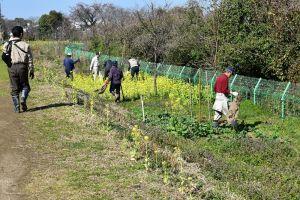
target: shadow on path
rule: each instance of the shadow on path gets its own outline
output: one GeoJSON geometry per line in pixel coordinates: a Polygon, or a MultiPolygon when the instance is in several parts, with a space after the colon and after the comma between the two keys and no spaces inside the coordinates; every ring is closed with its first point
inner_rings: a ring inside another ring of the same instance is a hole
{"type": "Polygon", "coordinates": [[[51,104],[44,106],[43,106],[32,108],[27,110],[27,112],[33,112],[37,111],[42,110],[53,108],[68,106],[72,106],[76,104],[72,103],[53,103],[55,104],[51,104]]]}

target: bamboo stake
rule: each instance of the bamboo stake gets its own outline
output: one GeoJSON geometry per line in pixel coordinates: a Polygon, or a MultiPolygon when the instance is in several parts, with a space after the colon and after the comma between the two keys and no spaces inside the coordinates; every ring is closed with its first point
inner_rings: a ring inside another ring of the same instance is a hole
{"type": "Polygon", "coordinates": [[[143,122],[145,122],[145,115],[144,104],[143,97],[141,94],[141,102],[142,110],[143,122]]]}
{"type": "Polygon", "coordinates": [[[199,95],[199,121],[201,121],[202,114],[201,111],[201,92],[202,88],[201,79],[201,71],[200,69],[199,76],[199,81],[198,85],[199,89],[198,87],[199,95]]]}
{"type": "Polygon", "coordinates": [[[191,119],[193,116],[193,111],[192,108],[193,110],[193,106],[192,91],[192,87],[191,80],[189,77],[189,81],[190,93],[190,109],[191,119]]]}

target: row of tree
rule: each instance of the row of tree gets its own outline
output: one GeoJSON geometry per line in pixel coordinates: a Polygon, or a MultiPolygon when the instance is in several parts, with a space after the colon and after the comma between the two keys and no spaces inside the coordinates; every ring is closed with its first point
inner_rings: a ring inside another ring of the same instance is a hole
{"type": "Polygon", "coordinates": [[[158,63],[162,62],[179,65],[185,65],[199,67],[210,67],[220,69],[230,65],[236,67],[239,74],[281,80],[288,80],[299,83],[300,71],[300,4],[298,0],[211,0],[208,8],[203,8],[198,0],[188,0],[185,6],[173,7],[167,4],[163,6],[157,6],[150,4],[145,8],[133,10],[120,8],[110,4],[95,3],[91,4],[80,3],[71,8],[70,14],[67,16],[55,11],[43,15],[37,20],[26,20],[16,19],[11,21],[7,20],[8,26],[15,24],[25,25],[28,30],[27,36],[31,39],[45,39],[78,40],[90,43],[90,49],[99,50],[107,54],[119,56],[132,56],[158,63]]]}

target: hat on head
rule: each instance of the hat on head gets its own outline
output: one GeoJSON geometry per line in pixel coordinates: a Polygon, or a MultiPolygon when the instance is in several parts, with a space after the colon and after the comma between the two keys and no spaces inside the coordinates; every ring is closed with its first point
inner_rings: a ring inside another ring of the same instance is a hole
{"type": "Polygon", "coordinates": [[[116,61],[112,61],[112,66],[116,66],[117,67],[118,66],[118,62],[116,61]]]}
{"type": "Polygon", "coordinates": [[[235,69],[232,67],[230,66],[226,68],[226,72],[229,72],[233,74],[235,73],[235,69]]]}
{"type": "Polygon", "coordinates": [[[69,56],[72,56],[72,52],[67,52],[68,57],[69,56]]]}

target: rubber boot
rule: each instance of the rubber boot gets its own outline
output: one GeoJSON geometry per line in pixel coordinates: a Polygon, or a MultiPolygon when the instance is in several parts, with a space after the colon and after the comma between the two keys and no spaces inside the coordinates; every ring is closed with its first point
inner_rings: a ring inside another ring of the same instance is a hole
{"type": "Polygon", "coordinates": [[[213,121],[212,126],[214,128],[218,128],[219,126],[219,125],[218,121],[213,121]]]}
{"type": "Polygon", "coordinates": [[[22,90],[21,101],[21,107],[23,112],[26,112],[28,108],[27,107],[26,101],[28,97],[29,92],[27,88],[25,88],[22,90]]]}
{"type": "Polygon", "coordinates": [[[118,103],[120,102],[120,94],[116,94],[115,97],[115,102],[118,103]]]}
{"type": "Polygon", "coordinates": [[[14,112],[16,113],[20,113],[19,97],[20,96],[12,96],[13,103],[14,107],[14,112]]]}

